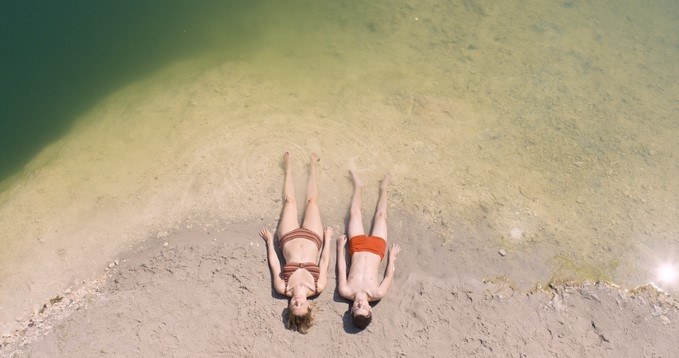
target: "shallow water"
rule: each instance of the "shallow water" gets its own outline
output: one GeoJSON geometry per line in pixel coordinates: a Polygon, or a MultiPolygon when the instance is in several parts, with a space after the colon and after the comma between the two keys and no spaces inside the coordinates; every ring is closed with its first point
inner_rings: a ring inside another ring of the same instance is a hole
{"type": "MultiPolygon", "coordinates": [[[[542,283],[555,279],[606,279],[628,287],[653,282],[670,291],[676,287],[658,277],[657,270],[664,263],[679,266],[677,208],[679,201],[679,131],[677,98],[679,78],[679,6],[675,1],[555,2],[520,1],[512,4],[469,0],[457,2],[431,1],[388,2],[257,2],[245,9],[236,6],[213,12],[208,4],[198,13],[207,15],[182,25],[201,34],[175,44],[164,37],[157,57],[130,56],[113,76],[96,81],[98,91],[66,89],[67,99],[89,92],[85,99],[60,112],[59,136],[26,144],[41,149],[19,173],[5,179],[0,195],[1,259],[0,288],[34,304],[74,282],[90,278],[121,250],[149,236],[161,237],[178,226],[206,225],[223,218],[233,222],[277,217],[281,182],[280,155],[287,149],[293,154],[300,195],[305,181],[303,162],[312,150],[322,157],[321,204],[326,223],[342,228],[351,188],[345,171],[353,165],[368,181],[365,203],[374,202],[376,183],[385,171],[393,174],[391,203],[418,217],[438,234],[442,246],[465,240],[477,242],[479,248],[507,251],[507,258],[527,261],[542,283]]],[[[3,322],[25,303],[5,299],[3,322]]],[[[520,281],[523,273],[519,270],[503,274],[520,281]]],[[[46,86],[46,96],[60,94],[46,86]]],[[[92,72],[79,79],[86,83],[92,72]]]]}

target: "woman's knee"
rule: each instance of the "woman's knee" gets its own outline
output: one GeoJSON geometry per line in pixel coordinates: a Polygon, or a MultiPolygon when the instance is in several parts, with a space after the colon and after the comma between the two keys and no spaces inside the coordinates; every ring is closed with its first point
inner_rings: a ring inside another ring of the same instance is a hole
{"type": "Polygon", "coordinates": [[[313,205],[317,205],[317,201],[316,197],[312,197],[314,196],[307,198],[306,202],[306,206],[308,207],[313,205]]]}
{"type": "Polygon", "coordinates": [[[290,195],[285,195],[284,200],[284,202],[287,206],[287,204],[296,205],[296,200],[294,196],[290,195]]]}

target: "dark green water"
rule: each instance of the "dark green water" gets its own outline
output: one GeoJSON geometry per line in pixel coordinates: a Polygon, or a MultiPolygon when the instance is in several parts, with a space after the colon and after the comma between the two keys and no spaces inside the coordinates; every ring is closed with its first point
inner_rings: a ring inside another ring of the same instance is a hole
{"type": "Polygon", "coordinates": [[[259,1],[161,1],[137,0],[109,1],[71,0],[67,1],[3,0],[0,7],[0,181],[19,171],[41,148],[65,133],[76,118],[104,96],[124,84],[149,74],[171,62],[218,49],[219,56],[245,56],[247,44],[257,35],[252,20],[259,1]]]}

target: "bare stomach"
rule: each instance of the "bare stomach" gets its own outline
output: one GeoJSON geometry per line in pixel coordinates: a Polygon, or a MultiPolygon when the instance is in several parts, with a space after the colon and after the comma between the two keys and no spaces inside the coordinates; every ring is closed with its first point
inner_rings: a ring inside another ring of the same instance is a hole
{"type": "Polygon", "coordinates": [[[378,271],[380,263],[380,257],[374,254],[366,252],[359,252],[352,255],[347,283],[350,288],[368,290],[377,288],[381,281],[379,278],[378,271]]]}
{"type": "Polygon", "coordinates": [[[313,242],[304,238],[296,238],[287,242],[282,250],[286,263],[295,262],[299,263],[308,262],[317,263],[319,251],[317,245],[313,242]]]}

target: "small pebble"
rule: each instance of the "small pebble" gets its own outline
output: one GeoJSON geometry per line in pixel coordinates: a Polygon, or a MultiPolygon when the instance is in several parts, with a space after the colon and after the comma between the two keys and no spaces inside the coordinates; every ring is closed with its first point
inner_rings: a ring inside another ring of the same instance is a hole
{"type": "Polygon", "coordinates": [[[500,255],[504,257],[507,254],[505,249],[500,249],[498,252],[500,255]]]}

